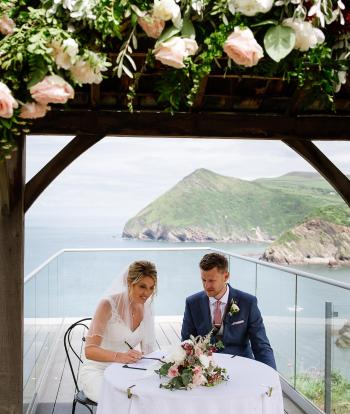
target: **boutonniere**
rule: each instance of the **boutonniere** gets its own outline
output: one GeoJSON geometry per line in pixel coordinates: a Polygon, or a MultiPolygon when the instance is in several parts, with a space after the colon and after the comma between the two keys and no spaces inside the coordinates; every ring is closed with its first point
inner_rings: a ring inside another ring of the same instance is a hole
{"type": "Polygon", "coordinates": [[[240,309],[237,303],[234,299],[232,299],[230,304],[228,314],[231,316],[239,312],[240,310],[240,309]]]}

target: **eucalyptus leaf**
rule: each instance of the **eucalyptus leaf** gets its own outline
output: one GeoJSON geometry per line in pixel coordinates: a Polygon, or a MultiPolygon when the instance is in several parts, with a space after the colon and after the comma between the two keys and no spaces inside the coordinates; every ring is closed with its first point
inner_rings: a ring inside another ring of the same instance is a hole
{"type": "Polygon", "coordinates": [[[123,67],[120,63],[117,70],[117,77],[120,78],[121,78],[123,70],[123,67]]]}
{"type": "Polygon", "coordinates": [[[266,20],[255,24],[253,24],[249,27],[258,27],[266,25],[273,25],[277,26],[278,25],[278,21],[277,20],[269,19],[270,20],[266,20]]]}
{"type": "Polygon", "coordinates": [[[164,42],[168,40],[180,32],[180,29],[179,29],[174,26],[172,26],[162,32],[161,36],[158,39],[157,44],[164,42]]]}
{"type": "Polygon", "coordinates": [[[131,65],[135,71],[137,70],[136,65],[134,61],[130,55],[126,54],[125,56],[129,61],[131,65]]]}
{"type": "Polygon", "coordinates": [[[265,49],[268,54],[274,61],[278,62],[289,54],[293,49],[295,45],[295,38],[296,38],[294,30],[292,28],[279,25],[269,28],[264,37],[264,43],[265,49]]]}
{"type": "Polygon", "coordinates": [[[131,78],[133,78],[133,75],[131,71],[129,70],[127,66],[123,65],[122,67],[124,72],[125,72],[125,74],[131,78]]]}
{"type": "Polygon", "coordinates": [[[134,49],[137,49],[138,45],[137,38],[134,33],[132,36],[132,42],[134,49]]]}
{"type": "Polygon", "coordinates": [[[181,32],[184,37],[192,39],[195,39],[196,36],[195,29],[190,19],[186,18],[183,19],[183,24],[181,32]]]}

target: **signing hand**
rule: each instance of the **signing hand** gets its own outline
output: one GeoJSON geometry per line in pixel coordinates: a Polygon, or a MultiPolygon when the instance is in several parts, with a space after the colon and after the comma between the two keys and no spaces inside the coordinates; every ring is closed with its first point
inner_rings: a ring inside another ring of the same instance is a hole
{"type": "Polygon", "coordinates": [[[131,349],[124,353],[118,353],[117,357],[117,361],[119,362],[128,364],[137,362],[138,360],[142,358],[142,353],[136,350],[132,349],[131,349]]]}

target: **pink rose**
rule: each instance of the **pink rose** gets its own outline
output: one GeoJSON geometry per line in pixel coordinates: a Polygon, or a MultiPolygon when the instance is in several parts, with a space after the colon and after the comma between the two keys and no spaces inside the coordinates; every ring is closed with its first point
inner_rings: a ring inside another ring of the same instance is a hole
{"type": "Polygon", "coordinates": [[[12,34],[14,32],[15,24],[13,20],[6,15],[3,15],[0,19],[0,33],[4,35],[12,34]]]}
{"type": "Polygon", "coordinates": [[[195,40],[189,39],[184,39],[180,37],[174,37],[169,40],[165,42],[161,42],[154,51],[156,59],[160,61],[165,65],[177,68],[182,68],[185,66],[183,60],[187,57],[196,53],[198,49],[198,46],[195,40]]]}
{"type": "Polygon", "coordinates": [[[178,366],[176,365],[172,365],[169,369],[167,375],[167,376],[171,378],[175,377],[179,375],[178,366]]]}
{"type": "Polygon", "coordinates": [[[45,77],[42,81],[36,84],[30,88],[30,92],[33,99],[39,103],[45,105],[49,103],[58,103],[62,104],[66,103],[68,99],[74,98],[74,91],[70,84],[68,83],[62,78],[56,75],[51,75],[45,77]]]}
{"type": "Polygon", "coordinates": [[[223,48],[227,55],[237,64],[242,65],[246,67],[250,67],[255,66],[258,62],[263,56],[263,50],[260,45],[256,41],[252,32],[249,28],[245,28],[235,27],[233,33],[231,33],[225,42],[223,48]]]}
{"type": "Polygon", "coordinates": [[[21,108],[20,117],[26,119],[33,119],[40,118],[45,116],[47,111],[51,109],[48,107],[49,106],[34,102],[29,102],[24,104],[21,108]]]}
{"type": "Polygon", "coordinates": [[[16,100],[14,99],[10,90],[4,83],[0,82],[0,117],[5,118],[11,118],[13,115],[13,109],[18,108],[18,104],[16,100]]]}
{"type": "Polygon", "coordinates": [[[138,22],[147,35],[149,37],[157,39],[159,37],[163,30],[165,26],[165,21],[155,17],[150,16],[147,16],[143,17],[138,17],[138,22]]]}
{"type": "Polygon", "coordinates": [[[202,372],[202,368],[197,366],[196,366],[193,371],[193,375],[192,382],[194,386],[203,385],[208,381],[206,379],[202,372]]]}

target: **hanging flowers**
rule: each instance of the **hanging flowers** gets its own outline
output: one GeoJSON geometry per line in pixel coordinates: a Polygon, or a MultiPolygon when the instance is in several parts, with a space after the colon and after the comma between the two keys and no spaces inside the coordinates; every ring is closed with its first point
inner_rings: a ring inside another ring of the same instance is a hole
{"type": "Polygon", "coordinates": [[[159,65],[163,73],[155,87],[159,103],[172,112],[192,106],[202,80],[214,70],[223,73],[243,73],[296,80],[301,88],[306,84],[308,92],[316,91],[317,97],[325,96],[331,104],[334,95],[345,81],[348,68],[349,46],[349,11],[343,0],[316,0],[309,2],[298,0],[189,0],[146,0],[142,2],[119,0],[41,0],[35,1],[10,0],[0,3],[0,124],[0,161],[13,147],[13,135],[28,127],[27,120],[45,116],[49,104],[63,104],[74,98],[74,89],[85,84],[99,84],[108,76],[127,76],[132,79],[128,96],[131,109],[140,74],[159,65]],[[147,45],[146,60],[141,68],[135,62],[135,52],[141,45],[147,45]]]}

